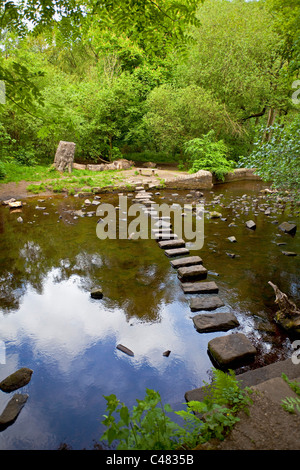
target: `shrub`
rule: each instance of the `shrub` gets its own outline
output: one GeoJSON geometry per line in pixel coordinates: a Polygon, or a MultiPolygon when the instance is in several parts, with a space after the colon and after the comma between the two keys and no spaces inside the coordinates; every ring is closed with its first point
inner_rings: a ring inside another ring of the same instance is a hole
{"type": "Polygon", "coordinates": [[[240,158],[240,166],[256,168],[256,173],[266,181],[272,182],[274,187],[279,190],[290,190],[294,192],[296,197],[299,198],[300,180],[300,112],[292,121],[284,126],[280,123],[275,125],[267,129],[262,129],[255,144],[255,150],[247,157],[240,158]],[[269,140],[263,142],[262,135],[264,132],[272,136],[269,140]]]}
{"type": "Polygon", "coordinates": [[[200,138],[196,138],[188,141],[184,144],[184,150],[187,157],[190,168],[189,172],[194,173],[200,170],[206,170],[212,172],[217,179],[224,180],[225,175],[233,170],[234,166],[234,162],[228,160],[229,149],[223,141],[224,140],[215,141],[215,132],[212,130],[200,138]]]}

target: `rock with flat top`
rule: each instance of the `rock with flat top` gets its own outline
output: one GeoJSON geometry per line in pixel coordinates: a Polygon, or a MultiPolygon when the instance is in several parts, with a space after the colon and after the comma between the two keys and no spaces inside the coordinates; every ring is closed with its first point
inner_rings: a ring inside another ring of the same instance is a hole
{"type": "Polygon", "coordinates": [[[158,242],[158,246],[163,249],[165,249],[180,248],[185,247],[185,241],[182,239],[175,239],[173,240],[168,240],[160,241],[158,242]]]}
{"type": "Polygon", "coordinates": [[[197,265],[193,266],[187,266],[178,268],[177,274],[179,279],[183,282],[186,280],[195,279],[205,279],[207,276],[207,269],[202,265],[197,265]]]}
{"type": "Polygon", "coordinates": [[[211,293],[218,293],[219,289],[217,285],[214,281],[204,282],[200,281],[202,282],[189,282],[181,283],[181,286],[184,292],[184,293],[189,294],[198,293],[202,294],[211,293]]]}
{"type": "Polygon", "coordinates": [[[211,295],[209,296],[199,297],[195,297],[191,299],[190,306],[191,311],[198,311],[205,310],[209,311],[214,310],[220,307],[223,307],[224,305],[223,301],[216,295],[211,295]]]}
{"type": "Polygon", "coordinates": [[[234,333],[219,337],[214,338],[208,342],[208,350],[215,361],[222,366],[226,366],[227,367],[231,365],[252,359],[256,355],[257,351],[248,338],[244,334],[240,333],[234,333]]]}
{"type": "Polygon", "coordinates": [[[183,247],[182,248],[178,248],[168,249],[165,250],[165,255],[168,257],[175,257],[189,254],[189,250],[187,248],[183,247]]]}
{"type": "Polygon", "coordinates": [[[182,267],[191,266],[201,264],[203,263],[201,258],[198,256],[193,256],[189,257],[186,257],[175,260],[172,260],[171,263],[172,267],[177,268],[175,269],[182,267]]]}
{"type": "Polygon", "coordinates": [[[203,313],[193,317],[194,327],[200,332],[226,331],[238,327],[239,323],[237,319],[233,313],[229,312],[216,312],[218,313],[208,314],[203,313]]]}

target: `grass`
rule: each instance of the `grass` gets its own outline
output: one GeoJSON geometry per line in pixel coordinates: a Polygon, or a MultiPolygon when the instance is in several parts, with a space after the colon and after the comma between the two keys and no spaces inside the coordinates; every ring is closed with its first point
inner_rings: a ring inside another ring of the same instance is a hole
{"type": "Polygon", "coordinates": [[[109,170],[100,172],[96,172],[88,170],[78,170],[74,169],[70,175],[68,173],[62,174],[56,170],[53,166],[36,166],[28,167],[14,163],[2,163],[6,176],[0,181],[3,183],[26,181],[30,182],[26,189],[35,194],[49,190],[56,193],[67,192],[73,194],[78,191],[87,191],[96,187],[100,188],[112,185],[116,182],[122,181],[123,177],[121,172],[117,170],[109,170]]]}

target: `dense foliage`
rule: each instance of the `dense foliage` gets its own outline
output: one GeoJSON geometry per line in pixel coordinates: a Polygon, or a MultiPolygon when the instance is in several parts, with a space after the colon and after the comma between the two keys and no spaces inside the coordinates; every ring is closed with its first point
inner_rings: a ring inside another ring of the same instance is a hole
{"type": "MultiPolygon", "coordinates": [[[[0,162],[14,161],[21,165],[47,164],[52,163],[59,140],[76,141],[76,161],[95,162],[123,157],[143,161],[147,160],[186,163],[194,170],[202,168],[203,158],[191,157],[192,147],[210,135],[215,148],[223,146],[222,156],[206,154],[205,167],[215,167],[215,159],[221,173],[242,161],[249,166],[255,162],[260,165],[260,174],[288,187],[299,188],[297,172],[297,136],[293,133],[298,121],[299,103],[291,97],[299,92],[292,88],[299,78],[300,60],[299,7],[297,0],[261,0],[255,1],[229,0],[122,0],[118,2],[91,0],[23,0],[18,2],[4,1],[0,7],[0,81],[5,82],[6,102],[0,105],[0,162]],[[291,156],[295,144],[295,157],[291,156]],[[293,170],[288,172],[289,164],[293,170]]],[[[6,173],[1,165],[0,178],[6,173]]]]}

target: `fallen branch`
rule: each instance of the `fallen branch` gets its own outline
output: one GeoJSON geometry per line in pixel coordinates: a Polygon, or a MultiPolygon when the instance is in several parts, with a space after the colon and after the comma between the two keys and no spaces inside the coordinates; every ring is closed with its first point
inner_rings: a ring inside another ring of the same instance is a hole
{"type": "Polygon", "coordinates": [[[276,296],[275,303],[279,306],[279,310],[276,314],[276,320],[280,323],[287,329],[293,329],[298,330],[300,327],[300,311],[297,307],[295,303],[291,301],[285,293],[281,292],[277,286],[270,281],[268,283],[274,290],[276,296]]]}

